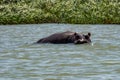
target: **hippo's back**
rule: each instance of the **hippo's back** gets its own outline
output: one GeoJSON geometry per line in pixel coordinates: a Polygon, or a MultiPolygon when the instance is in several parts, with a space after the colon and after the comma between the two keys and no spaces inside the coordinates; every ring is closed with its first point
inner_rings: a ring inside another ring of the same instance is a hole
{"type": "Polygon", "coordinates": [[[73,35],[75,33],[70,31],[69,31],[65,31],[67,32],[55,33],[47,37],[43,38],[38,41],[38,43],[68,43],[67,38],[68,40],[68,37],[73,35]]]}

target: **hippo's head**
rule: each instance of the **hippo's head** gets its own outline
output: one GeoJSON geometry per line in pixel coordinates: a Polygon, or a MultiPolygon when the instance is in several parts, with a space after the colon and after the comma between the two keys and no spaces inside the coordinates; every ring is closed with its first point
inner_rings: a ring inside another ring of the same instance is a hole
{"type": "Polygon", "coordinates": [[[91,38],[90,40],[91,33],[88,33],[87,35],[75,33],[74,36],[75,34],[75,39],[74,44],[78,44],[91,43],[91,38]]]}

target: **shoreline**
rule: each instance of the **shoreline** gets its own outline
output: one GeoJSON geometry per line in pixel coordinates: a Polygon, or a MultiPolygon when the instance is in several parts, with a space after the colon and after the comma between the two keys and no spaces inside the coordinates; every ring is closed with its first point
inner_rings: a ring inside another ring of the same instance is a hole
{"type": "Polygon", "coordinates": [[[119,9],[120,2],[118,1],[108,1],[100,0],[102,1],[92,0],[87,1],[77,0],[71,0],[67,1],[61,0],[54,0],[54,2],[51,0],[43,0],[45,1],[37,0],[33,1],[19,0],[20,1],[14,0],[15,1],[3,0],[5,1],[0,1],[0,25],[5,25],[10,24],[8,25],[17,24],[35,24],[52,23],[58,23],[75,24],[120,24],[120,7],[119,9]],[[18,2],[15,2],[16,1],[18,2]]]}

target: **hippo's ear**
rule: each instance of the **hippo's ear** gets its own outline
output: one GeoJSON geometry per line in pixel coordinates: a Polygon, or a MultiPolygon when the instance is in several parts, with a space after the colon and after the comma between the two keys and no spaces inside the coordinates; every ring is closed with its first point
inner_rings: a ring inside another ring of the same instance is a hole
{"type": "Polygon", "coordinates": [[[88,34],[89,38],[91,35],[90,31],[88,34]]]}
{"type": "Polygon", "coordinates": [[[78,34],[76,32],[74,33],[75,39],[79,39],[80,38],[78,34]]]}

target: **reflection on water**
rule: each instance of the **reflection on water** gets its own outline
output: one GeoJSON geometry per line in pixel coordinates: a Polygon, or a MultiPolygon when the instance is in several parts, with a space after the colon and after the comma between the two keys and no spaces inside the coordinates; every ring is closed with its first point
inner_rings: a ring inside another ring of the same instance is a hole
{"type": "Polygon", "coordinates": [[[12,25],[0,26],[0,79],[9,80],[25,80],[29,79],[48,80],[119,80],[120,78],[120,41],[120,35],[119,37],[120,26],[118,25],[80,25],[60,24],[42,24],[40,25],[12,25]],[[84,45],[64,44],[31,44],[37,41],[39,39],[50,34],[57,32],[65,31],[67,30],[86,33],[89,32],[93,33],[92,34],[92,42],[94,42],[90,45],[86,44],[84,45]]]}

